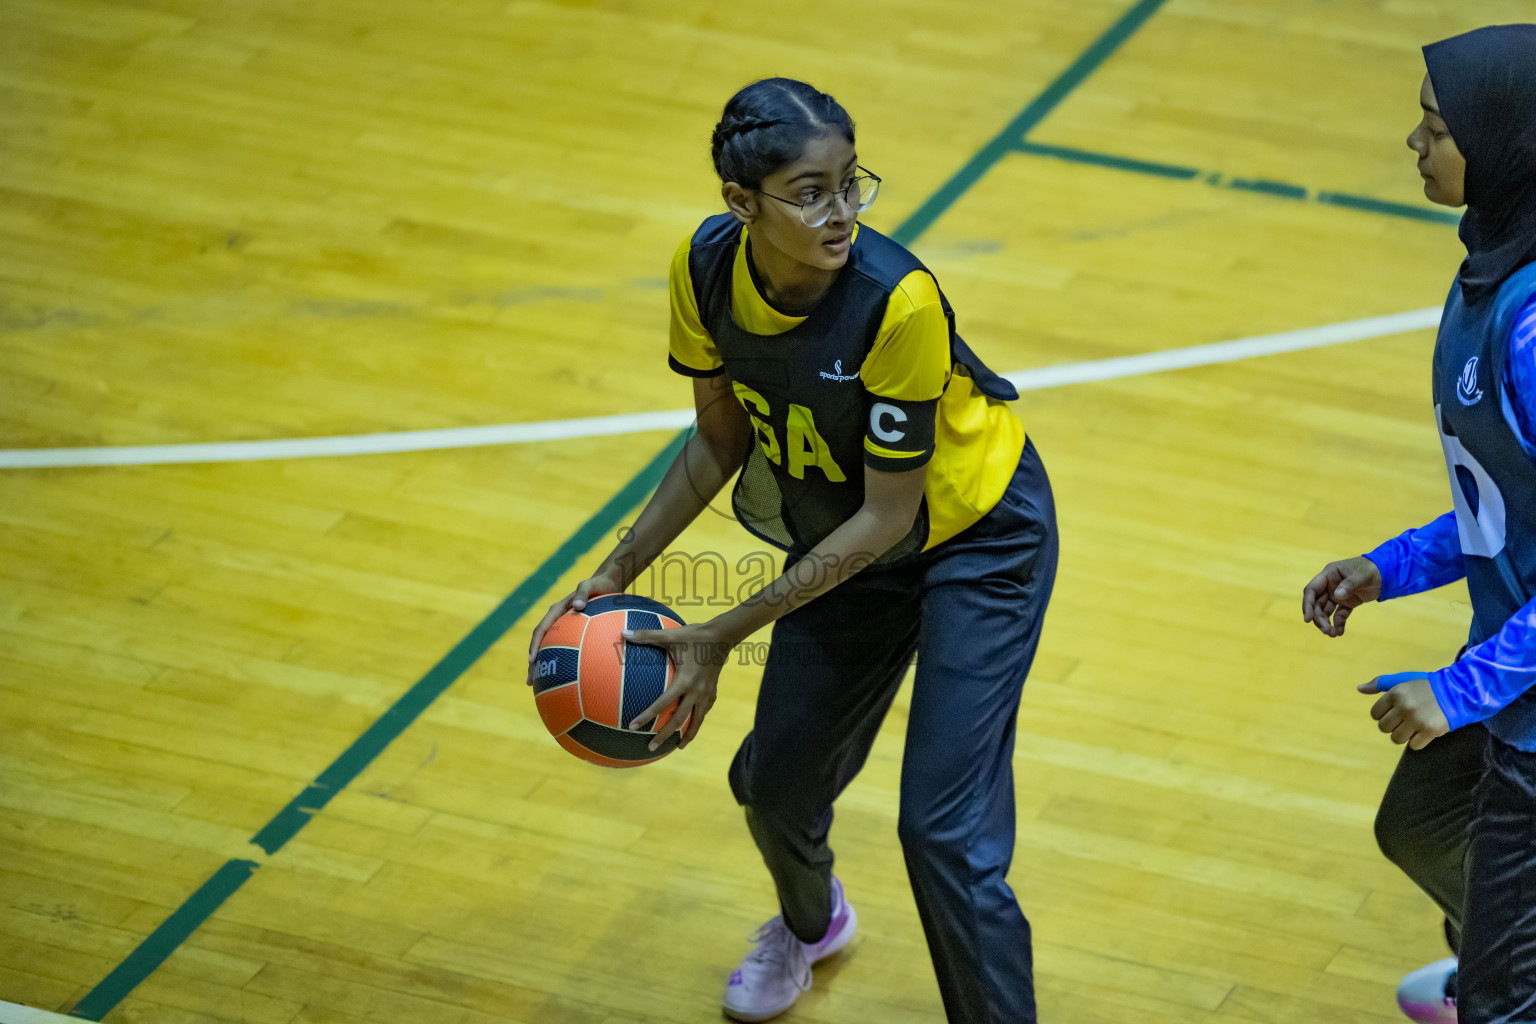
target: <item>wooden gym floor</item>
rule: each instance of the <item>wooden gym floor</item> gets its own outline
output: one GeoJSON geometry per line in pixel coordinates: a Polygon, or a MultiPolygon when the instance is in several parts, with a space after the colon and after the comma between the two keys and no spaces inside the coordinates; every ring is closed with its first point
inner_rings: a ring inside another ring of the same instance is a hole
{"type": "MultiPolygon", "coordinates": [[[[437,3],[6,0],[0,17],[0,449],[17,450],[366,435],[679,409],[690,392],[665,366],[665,266],[679,240],[720,204],[707,157],[708,132],[730,92],[758,76],[802,76],[839,97],[858,120],[860,160],[887,180],[869,224],[907,239],[940,277],[971,343],[1004,372],[1156,352],[1438,306],[1461,256],[1455,228],[1424,202],[1404,138],[1416,120],[1421,44],[1488,22],[1536,21],[1534,0],[1066,0],[958,5],[479,0],[437,3]]],[[[632,516],[672,430],[458,449],[190,464],[0,470],[0,1001],[118,1022],[651,1024],[717,1020],[720,987],[774,900],[723,775],[749,722],[757,670],[733,665],[697,745],[646,770],[612,773],[570,759],[544,734],[522,681],[527,630],[632,516]]],[[[1034,926],[1042,1019],[1053,1024],[1220,1021],[1336,1023],[1399,1019],[1391,991],[1400,974],[1443,954],[1435,911],[1374,849],[1371,816],[1396,757],[1352,687],[1378,672],[1444,665],[1463,638],[1470,611],[1461,587],[1359,613],[1342,642],[1300,624],[1299,588],[1328,559],[1356,553],[1449,507],[1427,392],[1431,330],[1248,360],[1029,391],[1017,407],[1054,477],[1064,543],[1058,589],[1019,720],[1017,890],[1034,926]]],[[[943,1019],[893,831],[904,704],[898,702],[869,766],[841,802],[833,842],[863,930],[786,1019],[829,1024],[943,1019]]],[[[677,547],[737,562],[754,547],[726,518],[706,514],[677,547]]]]}

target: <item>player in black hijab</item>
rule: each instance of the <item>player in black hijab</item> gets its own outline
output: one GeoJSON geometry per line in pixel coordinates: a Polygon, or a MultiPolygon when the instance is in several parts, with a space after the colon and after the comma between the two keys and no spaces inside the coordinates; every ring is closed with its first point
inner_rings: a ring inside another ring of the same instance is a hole
{"type": "Polygon", "coordinates": [[[1443,908],[1453,957],[1411,973],[1397,990],[1407,1016],[1426,1024],[1529,1024],[1536,1021],[1536,402],[1536,24],[1484,28],[1424,48],[1428,72],[1420,91],[1423,119],[1409,137],[1430,201],[1467,210],[1460,231],[1469,253],[1450,292],[1436,341],[1433,381],[1437,424],[1449,469],[1454,510],[1359,557],[1331,563],[1304,590],[1304,616],[1328,636],[1341,636],[1352,610],[1365,601],[1407,596],[1465,578],[1474,608],[1470,638],[1454,664],[1438,670],[1381,676],[1359,688],[1378,697],[1372,711],[1381,730],[1408,747],[1383,799],[1375,826],[1382,851],[1443,908]]]}
{"type": "Polygon", "coordinates": [[[1517,269],[1536,260],[1536,25],[1519,24],[1482,28],[1423,48],[1442,117],[1466,162],[1464,197],[1467,207],[1459,233],[1469,252],[1458,277],[1466,304],[1474,307],[1493,295],[1517,269]]]}

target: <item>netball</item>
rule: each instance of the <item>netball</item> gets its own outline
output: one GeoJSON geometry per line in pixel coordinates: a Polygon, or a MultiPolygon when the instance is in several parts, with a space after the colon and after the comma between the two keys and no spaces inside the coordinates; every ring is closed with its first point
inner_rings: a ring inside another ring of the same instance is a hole
{"type": "MultiPolygon", "coordinates": [[[[533,686],[537,708],[546,727],[564,749],[585,761],[606,767],[623,768],[651,763],[675,749],[679,740],[675,733],[654,752],[647,748],[655,734],[651,729],[634,732],[623,727],[654,702],[671,684],[675,670],[663,648],[626,642],[620,633],[627,629],[668,629],[683,625],[681,618],[661,603],[640,596],[614,595],[596,598],[580,610],[571,610],[557,620],[545,635],[535,662],[533,686]]],[[[659,715],[653,729],[662,729],[670,718],[670,709],[659,715]]]]}

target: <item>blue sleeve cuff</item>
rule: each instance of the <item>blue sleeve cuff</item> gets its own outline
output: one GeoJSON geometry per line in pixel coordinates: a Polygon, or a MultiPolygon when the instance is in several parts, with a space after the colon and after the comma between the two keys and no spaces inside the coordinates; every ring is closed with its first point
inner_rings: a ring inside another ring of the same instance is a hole
{"type": "Polygon", "coordinates": [[[1408,671],[1404,672],[1380,675],[1376,680],[1378,691],[1385,692],[1403,683],[1418,679],[1427,679],[1428,673],[1421,671],[1408,671]]]}
{"type": "Polygon", "coordinates": [[[1449,669],[1442,669],[1434,672],[1410,671],[1380,675],[1376,680],[1378,692],[1386,692],[1403,683],[1418,680],[1427,680],[1437,703],[1445,715],[1452,730],[1479,719],[1469,717],[1465,705],[1453,700],[1456,691],[1447,685],[1442,675],[1449,669]]]}
{"type": "Polygon", "coordinates": [[[1462,666],[1458,663],[1429,673],[1428,680],[1437,703],[1446,717],[1450,729],[1454,730],[1491,716],[1497,709],[1490,710],[1480,715],[1462,698],[1471,682],[1470,673],[1455,671],[1462,666]]]}
{"type": "Polygon", "coordinates": [[[1509,619],[1500,631],[1481,643],[1467,649],[1457,663],[1429,674],[1429,679],[1437,700],[1453,728],[1490,718],[1520,697],[1536,683],[1536,599],[1509,619]]]}
{"type": "Polygon", "coordinates": [[[1362,555],[1376,565],[1381,577],[1381,590],[1378,600],[1385,601],[1402,595],[1399,580],[1401,573],[1402,558],[1394,548],[1401,538],[1395,538],[1362,555]]]}
{"type": "Polygon", "coordinates": [[[1384,601],[1437,588],[1465,577],[1465,570],[1454,512],[1448,512],[1425,526],[1407,531],[1363,555],[1377,566],[1382,578],[1382,589],[1379,599],[1384,601]]]}

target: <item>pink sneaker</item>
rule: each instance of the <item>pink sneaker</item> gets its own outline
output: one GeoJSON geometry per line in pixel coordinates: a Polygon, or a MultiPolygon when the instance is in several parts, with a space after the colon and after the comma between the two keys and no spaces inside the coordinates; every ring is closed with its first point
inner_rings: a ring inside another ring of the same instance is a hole
{"type": "Polygon", "coordinates": [[[1456,975],[1458,963],[1457,958],[1448,958],[1428,965],[1405,976],[1398,986],[1397,997],[1401,1009],[1408,1018],[1421,1024],[1457,1024],[1456,993],[1456,975]]]}
{"type": "Polygon", "coordinates": [[[856,931],[857,915],[844,897],[840,882],[833,878],[833,917],[825,936],[816,943],[804,943],[795,936],[778,916],[764,924],[752,936],[755,947],[729,979],[723,999],[723,1010],[728,1017],[743,1022],[763,1022],[788,1010],[812,982],[812,964],[827,958],[844,947],[856,931]]]}

